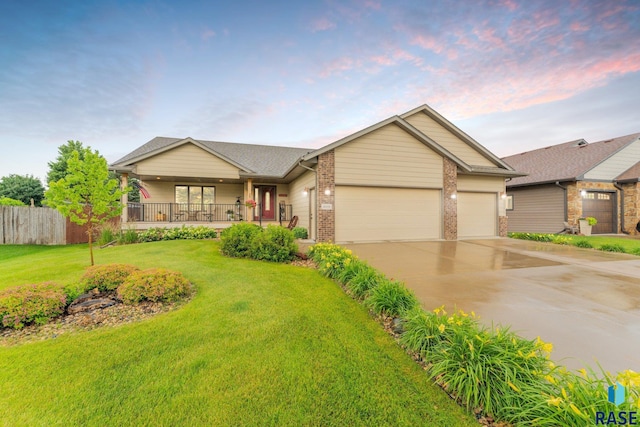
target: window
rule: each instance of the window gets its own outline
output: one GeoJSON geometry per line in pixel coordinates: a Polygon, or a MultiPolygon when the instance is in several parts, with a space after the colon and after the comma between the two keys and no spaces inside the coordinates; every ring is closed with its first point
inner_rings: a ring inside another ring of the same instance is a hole
{"type": "Polygon", "coordinates": [[[513,204],[513,195],[507,195],[505,199],[505,206],[506,210],[512,210],[514,209],[513,204]]]}
{"type": "Polygon", "coordinates": [[[175,187],[175,202],[178,203],[203,204],[215,204],[215,187],[203,186],[185,186],[179,185],[175,187]]]}

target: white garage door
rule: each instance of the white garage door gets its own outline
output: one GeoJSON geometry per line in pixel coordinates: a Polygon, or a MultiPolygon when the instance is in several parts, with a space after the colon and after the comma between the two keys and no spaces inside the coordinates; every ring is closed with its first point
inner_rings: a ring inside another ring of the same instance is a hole
{"type": "Polygon", "coordinates": [[[457,230],[458,238],[485,237],[497,235],[496,229],[497,219],[497,195],[494,193],[482,193],[458,192],[457,197],[457,212],[458,226],[457,230]]]}
{"type": "Polygon", "coordinates": [[[335,236],[336,242],[358,242],[388,240],[413,240],[436,239],[441,238],[441,192],[436,190],[387,188],[355,187],[337,186],[335,193],[335,236]]]}

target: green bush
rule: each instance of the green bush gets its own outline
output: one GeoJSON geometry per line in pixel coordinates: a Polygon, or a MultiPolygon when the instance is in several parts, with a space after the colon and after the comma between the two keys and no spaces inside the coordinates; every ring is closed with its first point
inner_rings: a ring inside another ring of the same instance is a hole
{"type": "Polygon", "coordinates": [[[7,197],[0,197],[0,206],[26,206],[24,205],[26,204],[19,200],[14,199],[7,197]]]}
{"type": "Polygon", "coordinates": [[[629,253],[635,255],[639,255],[640,257],[640,248],[633,248],[629,253]]]}
{"type": "Polygon", "coordinates": [[[37,324],[45,324],[51,319],[60,315],[63,313],[67,302],[67,297],[62,286],[51,282],[47,282],[39,284],[27,285],[4,289],[0,293],[0,318],[3,326],[17,329],[21,328],[26,324],[34,323],[37,324]]]}
{"type": "Polygon", "coordinates": [[[508,234],[509,237],[517,239],[537,241],[540,242],[553,242],[555,235],[551,234],[531,233],[517,232],[513,232],[508,234]]]}
{"type": "Polygon", "coordinates": [[[357,257],[353,255],[351,250],[343,248],[337,245],[328,243],[320,243],[309,247],[309,256],[315,261],[318,266],[318,270],[324,275],[333,279],[336,279],[346,266],[355,261],[357,257]]]}
{"type": "Polygon", "coordinates": [[[302,227],[294,227],[292,231],[296,239],[307,239],[308,237],[308,233],[306,228],[302,227]]]}
{"type": "Polygon", "coordinates": [[[211,239],[217,236],[215,229],[204,226],[197,226],[193,227],[184,225],[181,227],[170,228],[162,227],[154,227],[138,233],[133,230],[137,235],[136,238],[138,242],[147,242],[171,240],[180,240],[207,239],[211,239]]]}
{"type": "Polygon", "coordinates": [[[294,241],[295,239],[293,232],[284,227],[273,225],[268,225],[266,229],[262,230],[252,236],[250,244],[249,256],[254,259],[276,262],[288,262],[292,260],[297,252],[298,248],[294,241]]]}
{"type": "Polygon", "coordinates": [[[625,249],[622,245],[618,244],[602,244],[598,249],[603,251],[614,252],[622,253],[626,253],[625,249]]]}
{"type": "Polygon", "coordinates": [[[261,233],[262,229],[258,225],[249,223],[238,223],[222,231],[221,236],[221,249],[223,254],[233,257],[249,257],[251,252],[251,244],[255,235],[261,233]]]}
{"type": "Polygon", "coordinates": [[[365,261],[361,261],[354,257],[354,259],[345,264],[343,268],[336,275],[336,279],[340,284],[345,285],[354,278],[357,274],[369,269],[373,269],[365,261]]]}
{"type": "Polygon", "coordinates": [[[370,291],[387,279],[373,267],[368,266],[356,272],[356,273],[346,284],[347,289],[358,299],[363,299],[367,297],[370,291]]]}
{"type": "Polygon", "coordinates": [[[131,244],[138,243],[139,239],[139,237],[138,233],[135,229],[129,228],[124,231],[121,231],[118,237],[118,243],[123,244],[131,244]]]}
{"type": "Polygon", "coordinates": [[[398,316],[406,311],[419,307],[419,302],[415,296],[403,283],[387,279],[380,283],[371,290],[365,300],[365,304],[377,315],[384,315],[394,317],[398,316]]]}
{"type": "Polygon", "coordinates": [[[99,227],[98,231],[98,235],[95,241],[100,245],[105,245],[119,239],[120,232],[119,227],[115,224],[110,222],[106,222],[99,227]]]}
{"type": "Polygon", "coordinates": [[[585,239],[582,239],[575,242],[574,245],[581,248],[593,248],[593,246],[589,241],[585,239]]]}
{"type": "Polygon", "coordinates": [[[101,292],[113,291],[119,286],[134,272],[139,270],[139,268],[131,265],[123,264],[107,264],[103,265],[95,265],[87,268],[80,281],[85,293],[88,290],[96,288],[101,292]]]}
{"type": "Polygon", "coordinates": [[[136,305],[142,301],[165,302],[171,302],[180,300],[188,296],[191,290],[191,286],[188,281],[181,273],[160,268],[140,271],[136,271],[129,275],[117,289],[117,295],[125,304],[136,305]]]}

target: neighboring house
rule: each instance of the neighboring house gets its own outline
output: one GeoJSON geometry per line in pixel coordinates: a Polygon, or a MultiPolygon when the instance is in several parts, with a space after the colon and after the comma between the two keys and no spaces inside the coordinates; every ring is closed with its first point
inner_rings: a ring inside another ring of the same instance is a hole
{"type": "Polygon", "coordinates": [[[201,222],[220,229],[240,219],[262,223],[287,222],[294,216],[298,217],[298,225],[308,229],[311,239],[319,241],[352,242],[392,240],[454,239],[506,235],[505,195],[505,178],[522,176],[427,105],[390,118],[319,149],[305,149],[196,140],[191,138],[155,138],[111,165],[112,169],[121,174],[125,184],[129,175],[140,179],[149,197],[138,204],[130,204],[123,217],[123,224],[144,228],[176,222],[181,223],[201,222]],[[255,209],[246,208],[244,202],[253,198],[258,204],[255,209]]]}
{"type": "Polygon", "coordinates": [[[517,170],[528,175],[507,180],[507,211],[509,231],[556,233],[564,229],[563,221],[575,226],[581,217],[595,217],[599,222],[593,229],[593,233],[637,233],[640,219],[640,194],[639,190],[640,164],[640,133],[592,143],[581,139],[506,157],[502,160],[517,170]]]}

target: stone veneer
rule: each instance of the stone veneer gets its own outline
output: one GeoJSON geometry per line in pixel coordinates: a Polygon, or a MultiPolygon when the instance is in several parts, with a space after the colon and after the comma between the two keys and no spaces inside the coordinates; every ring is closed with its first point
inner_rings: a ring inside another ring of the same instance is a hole
{"type": "Polygon", "coordinates": [[[443,158],[443,181],[444,203],[444,240],[457,240],[457,199],[450,197],[457,193],[457,166],[454,162],[447,158],[443,158]]]}
{"type": "Polygon", "coordinates": [[[333,149],[318,156],[317,177],[317,221],[318,233],[317,240],[320,242],[335,242],[335,153],[333,149]],[[331,204],[332,210],[322,210],[322,204],[331,204]],[[330,191],[330,195],[324,194],[327,189],[330,191]]]}
{"type": "Polygon", "coordinates": [[[507,237],[508,231],[508,217],[506,216],[499,216],[499,236],[502,237],[507,237]]]}
{"type": "Polygon", "coordinates": [[[618,230],[616,231],[620,233],[620,223],[619,206],[620,200],[619,193],[613,183],[584,181],[577,181],[566,185],[567,189],[567,215],[569,224],[577,225],[579,218],[583,216],[582,209],[582,197],[580,193],[582,190],[591,191],[612,191],[618,194],[617,200],[618,206],[616,206],[618,230]]]}
{"type": "Polygon", "coordinates": [[[622,185],[624,192],[624,220],[625,230],[631,234],[636,235],[640,234],[636,229],[636,225],[640,219],[640,183],[635,182],[622,185]]]}

